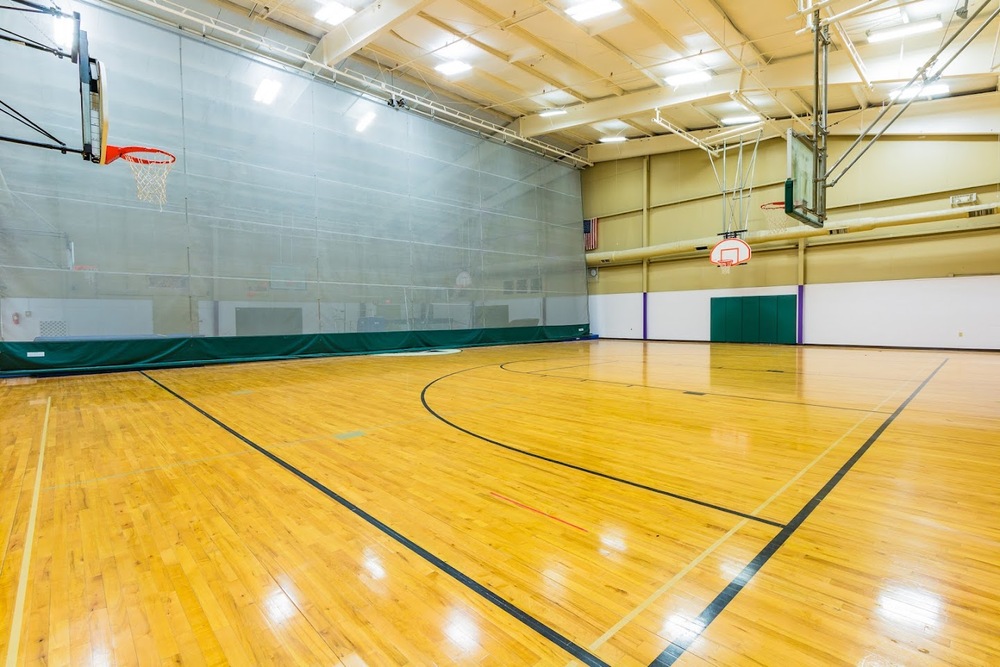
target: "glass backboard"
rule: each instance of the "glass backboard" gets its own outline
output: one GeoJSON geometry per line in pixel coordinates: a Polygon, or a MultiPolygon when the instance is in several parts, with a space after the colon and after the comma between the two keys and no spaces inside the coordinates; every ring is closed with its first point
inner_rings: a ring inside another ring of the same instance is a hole
{"type": "Polygon", "coordinates": [[[785,213],[811,226],[822,227],[823,224],[817,212],[815,157],[815,147],[811,137],[798,134],[789,128],[787,136],[787,176],[785,186],[785,213]]]}

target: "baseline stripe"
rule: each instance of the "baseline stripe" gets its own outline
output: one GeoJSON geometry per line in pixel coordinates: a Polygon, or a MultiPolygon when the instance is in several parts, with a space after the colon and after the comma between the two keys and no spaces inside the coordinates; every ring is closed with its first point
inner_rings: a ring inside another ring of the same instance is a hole
{"type": "Polygon", "coordinates": [[[143,376],[217,425],[224,430],[299,478],[448,575],[587,665],[598,667],[609,667],[604,661],[498,595],[434,554],[422,547],[313,478],[237,431],[178,393],[142,371],[143,376]]]}

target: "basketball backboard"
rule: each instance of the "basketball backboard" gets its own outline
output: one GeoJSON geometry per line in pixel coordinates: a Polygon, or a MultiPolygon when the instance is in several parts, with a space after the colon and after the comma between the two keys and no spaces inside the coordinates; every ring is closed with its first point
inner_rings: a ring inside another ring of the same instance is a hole
{"type": "Polygon", "coordinates": [[[818,209],[820,199],[817,195],[816,162],[816,149],[811,137],[798,134],[789,128],[787,135],[787,175],[785,185],[785,213],[806,224],[816,227],[822,227],[825,212],[818,209]]]}
{"type": "Polygon", "coordinates": [[[727,237],[722,240],[713,247],[710,253],[710,261],[715,264],[721,266],[732,266],[742,264],[748,262],[752,255],[751,247],[744,240],[737,237],[727,237]]]}

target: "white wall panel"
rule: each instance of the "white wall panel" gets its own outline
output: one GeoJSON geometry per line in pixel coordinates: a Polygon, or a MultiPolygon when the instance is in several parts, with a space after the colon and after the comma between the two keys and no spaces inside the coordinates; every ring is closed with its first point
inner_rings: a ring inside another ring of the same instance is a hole
{"type": "Polygon", "coordinates": [[[40,337],[67,337],[138,336],[153,335],[153,302],[146,299],[69,299],[47,298],[0,298],[1,333],[5,341],[30,341],[40,337]]]}
{"type": "Polygon", "coordinates": [[[604,338],[641,339],[643,332],[642,309],[642,295],[635,293],[630,294],[600,295],[592,295],[589,299],[591,333],[604,338]]]}
{"type": "Polygon", "coordinates": [[[806,343],[820,344],[985,349],[1000,349],[1000,275],[934,279],[808,285],[805,289],[804,336],[806,343]]]}

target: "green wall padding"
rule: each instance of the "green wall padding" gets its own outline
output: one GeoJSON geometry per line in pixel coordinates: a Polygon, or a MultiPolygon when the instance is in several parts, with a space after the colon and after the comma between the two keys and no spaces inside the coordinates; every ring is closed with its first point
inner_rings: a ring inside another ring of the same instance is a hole
{"type": "Polygon", "coordinates": [[[759,305],[761,300],[768,297],[761,297],[753,296],[742,298],[742,342],[755,343],[762,342],[760,339],[760,312],[759,305]]]}
{"type": "Polygon", "coordinates": [[[710,302],[711,314],[710,340],[713,342],[723,342],[725,338],[727,313],[727,299],[723,298],[712,298],[710,302]]]}
{"type": "Polygon", "coordinates": [[[120,339],[90,339],[32,342],[0,342],[0,376],[39,375],[87,372],[136,370],[169,367],[385,352],[572,340],[590,336],[589,324],[572,325],[451,330],[228,337],[187,337],[120,339]]]}
{"type": "Polygon", "coordinates": [[[778,304],[776,299],[772,298],[762,298],[759,304],[759,342],[770,344],[774,344],[778,342],[778,321],[777,314],[778,304]]]}
{"type": "Polygon", "coordinates": [[[730,298],[726,304],[726,309],[725,342],[742,342],[742,310],[743,302],[742,298],[730,298]]]}
{"type": "Polygon", "coordinates": [[[724,297],[711,298],[711,308],[710,341],[715,342],[746,343],[796,344],[797,295],[779,295],[774,296],[724,297]]]}
{"type": "Polygon", "coordinates": [[[777,342],[780,344],[796,344],[796,330],[797,304],[795,295],[781,295],[776,297],[777,301],[777,342]]]}

